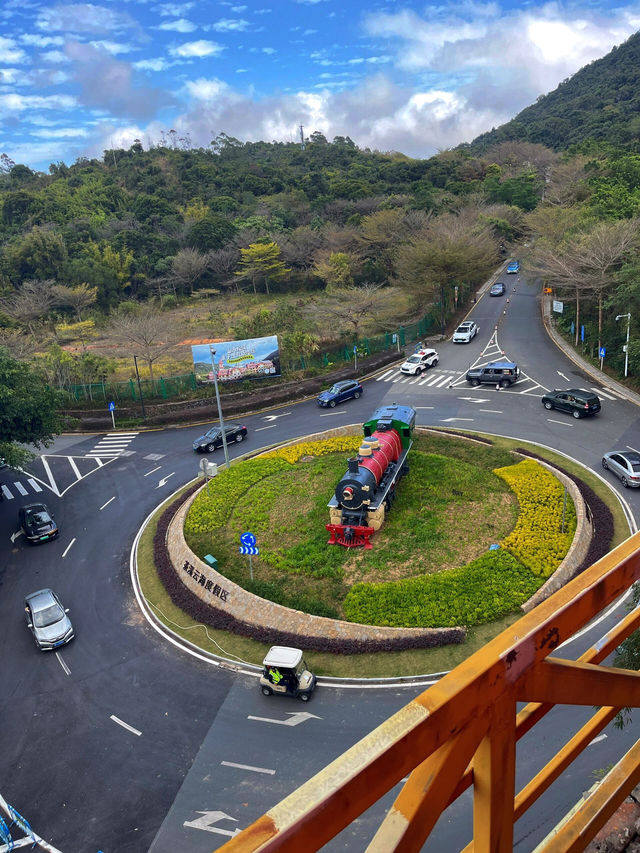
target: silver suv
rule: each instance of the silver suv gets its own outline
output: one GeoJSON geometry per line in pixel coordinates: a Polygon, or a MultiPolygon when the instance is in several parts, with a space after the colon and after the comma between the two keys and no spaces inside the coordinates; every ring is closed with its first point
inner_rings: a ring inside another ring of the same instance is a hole
{"type": "Polygon", "coordinates": [[[468,343],[475,337],[478,332],[478,328],[474,321],[466,321],[458,326],[453,335],[452,340],[455,343],[459,342],[462,343],[468,343]]]}

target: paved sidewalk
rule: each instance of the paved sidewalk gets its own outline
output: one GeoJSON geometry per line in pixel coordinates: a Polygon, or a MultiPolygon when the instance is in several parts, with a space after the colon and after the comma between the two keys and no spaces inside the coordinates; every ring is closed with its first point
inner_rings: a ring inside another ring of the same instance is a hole
{"type": "Polygon", "coordinates": [[[588,361],[581,357],[556,329],[551,310],[552,297],[543,295],[542,316],[545,329],[556,346],[583,371],[591,376],[605,388],[610,388],[618,395],[640,407],[640,395],[598,369],[588,361]]]}

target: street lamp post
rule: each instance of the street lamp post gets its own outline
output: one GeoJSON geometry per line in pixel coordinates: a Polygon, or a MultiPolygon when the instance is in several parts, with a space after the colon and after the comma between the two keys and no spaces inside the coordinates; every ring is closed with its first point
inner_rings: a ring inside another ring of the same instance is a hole
{"type": "Polygon", "coordinates": [[[624,349],[625,353],[625,364],[624,373],[625,379],[628,375],[628,351],[630,332],[630,320],[631,316],[630,312],[625,314],[617,315],[615,319],[617,321],[623,318],[627,318],[626,344],[624,349]]]}
{"type": "Polygon", "coordinates": [[[229,458],[226,437],[218,385],[217,374],[214,359],[216,351],[213,347],[209,346],[211,360],[214,383],[216,399],[219,416],[220,425],[225,461],[227,468],[229,467],[229,458]]]}
{"type": "Polygon", "coordinates": [[[146,420],[146,416],[140,378],[137,361],[137,357],[134,353],[134,362],[139,392],[141,405],[142,414],[143,420],[146,420]]]}

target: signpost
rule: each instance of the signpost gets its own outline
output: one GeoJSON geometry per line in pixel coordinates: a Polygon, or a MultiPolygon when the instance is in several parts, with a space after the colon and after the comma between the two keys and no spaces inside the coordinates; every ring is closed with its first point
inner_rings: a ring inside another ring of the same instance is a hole
{"type": "Polygon", "coordinates": [[[256,537],[250,532],[245,532],[240,536],[241,545],[239,550],[241,554],[248,555],[249,559],[250,575],[251,581],[253,581],[252,555],[259,555],[259,550],[256,545],[256,537]]]}
{"type": "Polygon", "coordinates": [[[600,370],[602,370],[603,366],[603,361],[606,354],[606,348],[602,345],[599,349],[600,366],[600,370]]]}
{"type": "Polygon", "coordinates": [[[115,406],[115,402],[111,401],[108,405],[108,410],[110,411],[112,419],[113,428],[115,431],[115,419],[114,414],[115,406]]]}
{"type": "Polygon", "coordinates": [[[357,346],[355,343],[353,348],[354,360],[354,367],[357,372],[357,346]]]}

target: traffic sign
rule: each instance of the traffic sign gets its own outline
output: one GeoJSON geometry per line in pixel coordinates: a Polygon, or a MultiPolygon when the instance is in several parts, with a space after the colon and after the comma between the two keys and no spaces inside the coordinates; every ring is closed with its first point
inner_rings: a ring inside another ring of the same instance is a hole
{"type": "Polygon", "coordinates": [[[111,413],[112,412],[115,410],[116,406],[115,407],[115,402],[111,401],[108,405],[108,409],[111,413]]]}
{"type": "Polygon", "coordinates": [[[239,549],[240,554],[247,555],[259,555],[259,550],[257,547],[241,545],[239,549]]]}
{"type": "Polygon", "coordinates": [[[241,535],[240,539],[242,544],[248,547],[252,547],[256,545],[256,539],[254,535],[250,532],[246,532],[241,535]]]}
{"type": "Polygon", "coordinates": [[[601,359],[605,357],[606,353],[606,347],[602,346],[599,349],[599,356],[601,359]]]}

